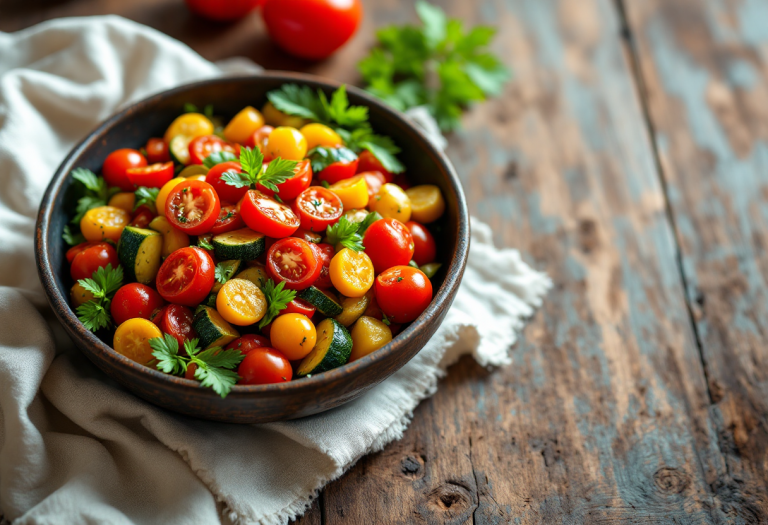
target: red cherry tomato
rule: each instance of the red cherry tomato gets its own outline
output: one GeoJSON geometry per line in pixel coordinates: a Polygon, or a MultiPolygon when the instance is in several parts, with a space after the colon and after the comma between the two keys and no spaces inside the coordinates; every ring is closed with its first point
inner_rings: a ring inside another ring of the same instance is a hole
{"type": "Polygon", "coordinates": [[[335,246],[325,243],[320,244],[313,245],[317,254],[318,260],[320,261],[321,267],[320,275],[314,285],[319,288],[325,289],[333,287],[330,277],[330,264],[332,259],[335,254],[335,246]]]}
{"type": "Polygon", "coordinates": [[[188,247],[176,250],[168,256],[160,267],[156,280],[157,290],[166,301],[187,306],[196,306],[204,300],[210,292],[215,282],[215,265],[210,255],[205,251],[196,247],[188,247]]]}
{"type": "Polygon", "coordinates": [[[265,347],[270,347],[271,343],[266,337],[254,334],[246,334],[228,344],[225,348],[228,349],[235,349],[240,350],[243,355],[246,355],[256,348],[265,347]]]}
{"type": "Polygon", "coordinates": [[[251,148],[256,148],[256,146],[263,154],[268,140],[269,135],[274,129],[274,127],[267,125],[265,125],[255,131],[246,141],[244,145],[251,148]]]}
{"type": "Polygon", "coordinates": [[[378,275],[375,281],[375,294],[378,305],[382,311],[394,323],[405,323],[413,321],[427,308],[432,298],[432,286],[430,281],[422,271],[409,266],[395,266],[378,275]]]}
{"type": "Polygon", "coordinates": [[[252,229],[273,238],[282,238],[292,235],[298,228],[300,224],[299,218],[287,205],[278,202],[257,190],[249,190],[245,195],[240,203],[240,212],[247,226],[252,229]]]}
{"type": "Polygon", "coordinates": [[[221,199],[233,203],[238,203],[248,190],[248,187],[239,188],[227,184],[220,179],[224,172],[232,170],[242,174],[241,163],[234,161],[230,161],[215,165],[211,168],[206,176],[206,182],[214,188],[221,199]]]}
{"type": "Polygon", "coordinates": [[[117,268],[119,262],[115,248],[111,245],[107,243],[99,242],[83,249],[78,253],[73,258],[70,270],[71,276],[75,281],[87,278],[91,278],[93,273],[99,268],[109,265],[113,268],[117,268]]]}
{"type": "Polygon", "coordinates": [[[172,179],[174,175],[174,171],[173,162],[158,163],[147,166],[127,169],[125,173],[128,179],[134,187],[138,187],[142,186],[150,188],[160,188],[172,179]]]}
{"type": "Polygon", "coordinates": [[[137,318],[150,319],[151,315],[159,308],[163,306],[164,302],[158,292],[148,286],[138,283],[130,283],[119,288],[115,294],[111,304],[110,311],[117,326],[130,319],[137,318]]]}
{"type": "Polygon", "coordinates": [[[286,382],[292,379],[293,371],[290,363],[281,352],[275,349],[267,347],[260,347],[252,350],[248,353],[238,367],[238,374],[241,378],[237,383],[243,385],[256,385],[286,382]]]}
{"type": "Polygon", "coordinates": [[[374,266],[374,270],[377,275],[393,266],[408,265],[414,255],[414,243],[411,233],[403,223],[394,218],[387,218],[376,221],[370,225],[364,234],[363,241],[365,252],[370,258],[374,266]]]}
{"type": "Polygon", "coordinates": [[[300,298],[296,298],[289,302],[286,308],[279,313],[282,315],[289,313],[295,313],[304,315],[311,318],[317,309],[310,303],[300,298]]]}
{"type": "Polygon", "coordinates": [[[236,205],[229,205],[221,208],[219,216],[210,231],[211,234],[215,235],[243,228],[245,224],[238,210],[236,205]]]}
{"type": "Polygon", "coordinates": [[[103,244],[99,242],[83,242],[68,249],[66,255],[67,261],[71,264],[77,254],[90,247],[99,244],[103,244]]]}
{"type": "Polygon", "coordinates": [[[301,290],[307,288],[315,282],[320,274],[321,267],[312,244],[294,237],[288,237],[276,241],[268,251],[266,267],[267,274],[277,283],[284,280],[286,289],[301,290]]]}
{"type": "Polygon", "coordinates": [[[320,186],[311,186],[300,194],[293,203],[293,210],[300,219],[302,228],[313,231],[318,232],[324,231],[328,226],[336,222],[343,212],[343,206],[341,201],[337,195],[331,191],[320,186]]]}
{"type": "Polygon", "coordinates": [[[215,135],[199,136],[190,142],[188,147],[190,155],[190,164],[202,164],[207,157],[213,153],[225,151],[235,154],[235,149],[232,145],[215,135]]]}
{"type": "Polygon", "coordinates": [[[411,233],[414,244],[414,250],[413,259],[419,266],[430,263],[435,261],[436,257],[436,243],[433,236],[428,229],[419,223],[414,221],[410,221],[405,224],[411,233]]]}
{"type": "Polygon", "coordinates": [[[152,164],[157,163],[163,163],[171,160],[168,146],[162,138],[150,138],[145,146],[146,156],[147,162],[152,164]]]}
{"type": "Polygon", "coordinates": [[[116,186],[125,191],[134,191],[134,186],[126,175],[126,170],[133,168],[142,167],[147,165],[147,160],[138,150],[125,148],[116,150],[109,154],[105,160],[102,167],[102,174],[108,186],[116,186]]]}
{"type": "Polygon", "coordinates": [[[364,176],[368,189],[369,199],[373,199],[373,197],[377,195],[381,188],[386,182],[386,178],[381,172],[375,171],[370,171],[372,172],[357,173],[364,176]]]}
{"type": "MultiPolygon", "coordinates": [[[[312,172],[309,160],[305,160],[298,163],[294,172],[295,175],[281,184],[276,185],[279,191],[278,195],[285,202],[293,200],[303,191],[309,187],[312,179],[312,172]]],[[[258,183],[257,188],[263,193],[271,197],[274,196],[274,192],[258,183]]]]}
{"type": "Polygon", "coordinates": [[[194,314],[190,308],[177,304],[169,304],[155,311],[149,319],[160,328],[162,332],[172,336],[178,341],[181,350],[183,348],[184,342],[196,338],[197,334],[193,327],[194,314]]]}
{"type": "Polygon", "coordinates": [[[134,211],[129,226],[141,228],[146,228],[155,216],[155,214],[145,205],[141,205],[134,211]]]}
{"type": "Polygon", "coordinates": [[[190,235],[200,235],[210,231],[219,216],[221,208],[219,197],[213,187],[206,182],[195,180],[179,183],[170,193],[166,201],[165,216],[172,225],[190,235]]]}
{"type": "Polygon", "coordinates": [[[388,183],[392,182],[394,178],[393,174],[385,169],[378,159],[370,152],[366,150],[360,153],[358,161],[357,170],[358,173],[376,171],[381,173],[385,178],[385,182],[388,183]]]}
{"type": "Polygon", "coordinates": [[[242,18],[258,6],[263,4],[264,0],[185,0],[188,7],[192,12],[202,17],[212,20],[222,22],[233,21],[242,18]]]}
{"type": "Polygon", "coordinates": [[[317,174],[317,178],[321,181],[325,181],[330,184],[334,184],[342,180],[350,178],[356,174],[358,164],[358,160],[356,158],[355,160],[346,162],[338,161],[331,164],[317,174]]]}

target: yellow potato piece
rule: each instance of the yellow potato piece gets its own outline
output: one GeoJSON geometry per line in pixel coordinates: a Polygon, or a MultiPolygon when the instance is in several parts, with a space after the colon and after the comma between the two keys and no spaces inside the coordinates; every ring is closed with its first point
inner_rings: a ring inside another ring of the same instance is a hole
{"type": "Polygon", "coordinates": [[[350,333],[353,343],[352,351],[350,358],[350,362],[363,357],[384,346],[392,340],[392,333],[390,328],[380,320],[371,317],[363,316],[357,320],[350,333]]]}

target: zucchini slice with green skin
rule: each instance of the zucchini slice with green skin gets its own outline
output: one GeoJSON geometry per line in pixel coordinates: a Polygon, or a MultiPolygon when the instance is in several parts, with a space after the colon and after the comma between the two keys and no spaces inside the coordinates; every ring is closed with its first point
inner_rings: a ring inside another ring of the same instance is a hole
{"type": "Polygon", "coordinates": [[[217,346],[224,346],[241,336],[215,309],[201,304],[193,322],[193,327],[198,335],[200,344],[205,349],[217,346]]]}
{"type": "MultiPolygon", "coordinates": [[[[227,260],[226,261],[222,261],[217,264],[217,267],[221,267],[224,273],[227,280],[234,278],[237,273],[240,272],[244,265],[242,260],[227,260]]],[[[212,291],[215,295],[221,289],[224,283],[216,280],[212,289],[212,291]]]]}
{"type": "Polygon", "coordinates": [[[207,175],[208,169],[201,165],[194,164],[184,167],[177,176],[180,177],[187,178],[199,175],[207,175]]]}
{"type": "Polygon", "coordinates": [[[298,297],[312,304],[322,314],[328,317],[334,317],[342,314],[343,310],[342,306],[333,298],[325,292],[314,286],[311,286],[303,290],[298,293],[298,297]]]}
{"type": "Polygon", "coordinates": [[[313,349],[302,361],[297,370],[297,375],[301,377],[326,371],[342,366],[348,362],[352,349],[352,337],[345,327],[333,319],[329,318],[320,322],[316,327],[317,335],[317,340],[313,349]]]}
{"type": "Polygon", "coordinates": [[[264,234],[256,232],[248,228],[245,228],[220,234],[213,237],[212,243],[216,257],[222,260],[253,260],[259,257],[265,250],[266,243],[264,234]]]}
{"type": "Polygon", "coordinates": [[[118,258],[125,272],[126,282],[135,281],[144,284],[149,284],[153,282],[160,268],[163,244],[163,236],[156,231],[128,226],[123,229],[117,248],[118,258]]]}
{"type": "Polygon", "coordinates": [[[346,297],[342,299],[341,304],[343,311],[334,318],[345,327],[349,327],[357,321],[359,317],[361,317],[367,308],[370,301],[369,295],[367,294],[360,297],[346,297]]]}
{"type": "Polygon", "coordinates": [[[216,292],[211,292],[206,298],[203,302],[202,305],[214,308],[216,307],[216,302],[218,293],[216,292]]]}
{"type": "Polygon", "coordinates": [[[190,161],[189,144],[194,138],[183,135],[178,135],[169,141],[169,150],[171,157],[177,164],[188,165],[190,161]]]}

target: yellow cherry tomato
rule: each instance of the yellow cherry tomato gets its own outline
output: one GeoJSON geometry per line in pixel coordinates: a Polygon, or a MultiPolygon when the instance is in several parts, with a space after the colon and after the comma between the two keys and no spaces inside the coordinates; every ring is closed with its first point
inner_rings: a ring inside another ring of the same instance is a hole
{"type": "Polygon", "coordinates": [[[378,193],[369,202],[368,208],[372,211],[376,211],[384,218],[394,218],[404,223],[409,221],[412,213],[410,200],[406,194],[397,184],[388,183],[383,185],[378,193]]]}
{"type": "Polygon", "coordinates": [[[267,310],[267,301],[262,291],[253,283],[247,280],[235,278],[228,281],[223,285],[216,298],[216,309],[223,318],[230,323],[239,326],[247,326],[262,320],[267,310]]]}
{"type": "Polygon", "coordinates": [[[302,314],[292,313],[279,316],[275,319],[270,330],[270,341],[273,347],[283,353],[288,360],[296,360],[304,358],[311,351],[315,345],[317,336],[315,327],[308,317],[302,314]]]}
{"type": "Polygon", "coordinates": [[[239,112],[228,124],[223,131],[225,137],[228,141],[243,144],[249,139],[253,133],[264,125],[264,118],[260,112],[250,105],[239,112]]]}
{"type": "Polygon", "coordinates": [[[434,185],[420,185],[412,187],[405,191],[411,203],[411,219],[423,224],[434,222],[442,216],[445,210],[445,201],[439,188],[434,185]]]}
{"type": "Polygon", "coordinates": [[[317,123],[313,123],[303,126],[300,130],[301,134],[306,138],[308,151],[317,146],[334,147],[343,145],[343,140],[334,130],[327,126],[317,123]]]}
{"type": "Polygon", "coordinates": [[[305,156],[307,152],[307,142],[303,135],[296,129],[291,127],[277,127],[270,134],[267,142],[266,151],[267,156],[273,158],[279,157],[289,160],[302,160],[305,156]]]}
{"type": "Polygon", "coordinates": [[[167,257],[176,250],[190,246],[189,236],[185,233],[172,225],[170,223],[164,215],[158,215],[149,223],[148,227],[162,234],[163,238],[163,245],[161,255],[163,258],[167,257]]]}
{"type": "Polygon", "coordinates": [[[73,306],[76,308],[89,301],[95,299],[93,293],[87,290],[81,285],[77,283],[70,289],[70,295],[73,306]]]}
{"type": "Polygon", "coordinates": [[[118,243],[123,230],[129,223],[131,219],[130,213],[123,209],[111,206],[100,206],[87,211],[80,222],[80,228],[87,241],[94,241],[111,240],[118,243]]]}
{"type": "Polygon", "coordinates": [[[368,214],[368,211],[365,209],[346,209],[345,205],[345,210],[343,214],[350,221],[355,223],[359,223],[363,221],[368,214]]]}
{"type": "Polygon", "coordinates": [[[174,120],[166,131],[164,138],[165,142],[169,143],[172,139],[178,135],[184,135],[191,138],[195,138],[201,136],[210,135],[214,133],[214,125],[207,117],[199,113],[187,113],[178,117],[174,120]]]}
{"type": "Polygon", "coordinates": [[[164,215],[165,211],[165,206],[168,196],[173,189],[179,184],[188,180],[187,178],[183,177],[177,177],[164,184],[158,193],[155,203],[158,214],[164,215]]]}
{"type": "Polygon", "coordinates": [[[302,127],[308,122],[301,117],[288,115],[276,109],[271,102],[267,102],[262,109],[262,114],[267,124],[277,127],[278,126],[289,126],[297,129],[302,127]]]}
{"type": "Polygon", "coordinates": [[[350,178],[342,180],[331,185],[329,188],[332,191],[341,199],[344,209],[365,208],[368,204],[369,200],[368,187],[364,175],[357,175],[350,178]]]}
{"type": "Polygon", "coordinates": [[[372,262],[368,255],[363,252],[356,252],[345,247],[335,255],[331,261],[329,271],[332,284],[340,293],[347,297],[359,297],[364,295],[372,287],[374,280],[374,270],[372,262]]]}
{"type": "Polygon", "coordinates": [[[107,204],[110,206],[122,209],[132,214],[134,208],[135,200],[135,192],[121,192],[112,196],[107,204]]]}
{"type": "Polygon", "coordinates": [[[206,175],[193,175],[195,176],[188,177],[187,180],[196,180],[205,182],[206,180],[206,175]]]}
{"type": "Polygon", "coordinates": [[[163,337],[161,330],[153,323],[147,319],[139,318],[133,318],[122,323],[117,329],[114,335],[113,346],[115,351],[132,360],[141,364],[146,364],[153,359],[152,351],[149,340],[153,338],[159,338],[163,337]]]}
{"type": "Polygon", "coordinates": [[[382,347],[391,341],[393,337],[390,327],[377,319],[371,317],[361,316],[355,323],[350,332],[353,344],[352,351],[350,357],[350,362],[363,357],[382,347]]]}

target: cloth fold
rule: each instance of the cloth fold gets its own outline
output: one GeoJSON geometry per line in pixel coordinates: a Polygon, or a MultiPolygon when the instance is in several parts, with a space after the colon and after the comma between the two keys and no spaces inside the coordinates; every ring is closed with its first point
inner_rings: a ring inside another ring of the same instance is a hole
{"type": "Polygon", "coordinates": [[[155,92],[198,79],[259,71],[256,65],[241,59],[218,65],[208,62],[182,44],[148,28],[115,16],[54,20],[14,34],[0,33],[0,234],[4,240],[0,245],[0,515],[18,524],[131,523],[167,524],[220,523],[283,524],[303,512],[319,489],[366,455],[401,437],[418,402],[433,393],[447,366],[469,352],[483,365],[509,364],[508,348],[551,284],[547,276],[528,267],[516,251],[494,249],[490,228],[473,218],[470,257],[465,277],[454,304],[436,335],[410,363],[362,398],[327,413],[295,421],[252,426],[206,422],[171,413],[140,400],[99,372],[70,342],[48,308],[36,274],[32,245],[37,207],[51,175],[68,151],[101,121],[120,108],[155,92]]]}

